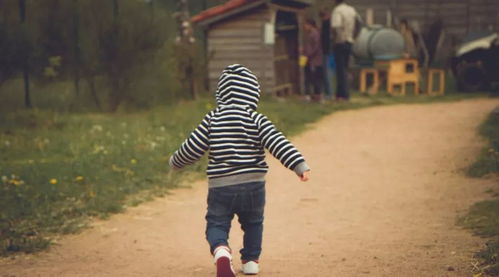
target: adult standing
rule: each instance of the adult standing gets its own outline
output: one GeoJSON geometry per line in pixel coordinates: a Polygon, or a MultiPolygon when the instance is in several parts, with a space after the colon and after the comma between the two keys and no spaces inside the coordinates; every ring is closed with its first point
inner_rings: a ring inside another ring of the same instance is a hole
{"type": "Polygon", "coordinates": [[[354,40],[354,36],[357,13],[353,7],[344,2],[346,0],[336,0],[337,6],[333,9],[331,17],[331,25],[333,33],[333,48],[336,64],[337,88],[337,94],[336,96],[337,100],[343,100],[348,101],[350,97],[348,85],[348,65],[354,40]]]}
{"type": "Polygon", "coordinates": [[[320,33],[314,20],[312,19],[307,19],[304,24],[305,36],[304,50],[303,53],[307,58],[307,64],[305,68],[305,89],[308,96],[312,87],[313,89],[313,94],[312,98],[316,101],[321,101],[321,97],[323,84],[323,55],[320,38],[320,33]]]}
{"type": "Polygon", "coordinates": [[[331,66],[332,53],[331,32],[331,19],[330,21],[331,12],[321,11],[320,13],[320,17],[322,21],[321,30],[321,42],[323,54],[323,60],[324,82],[324,88],[325,96],[328,100],[333,98],[332,94],[333,88],[332,84],[333,74],[333,69],[331,66]]]}

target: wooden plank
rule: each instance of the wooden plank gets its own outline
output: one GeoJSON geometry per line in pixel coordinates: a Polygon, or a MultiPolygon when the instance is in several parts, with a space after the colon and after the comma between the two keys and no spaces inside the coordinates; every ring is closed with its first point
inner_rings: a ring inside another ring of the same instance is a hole
{"type": "Polygon", "coordinates": [[[273,53],[272,49],[267,49],[269,48],[262,45],[261,45],[259,49],[258,50],[242,53],[239,51],[235,50],[217,51],[216,55],[221,56],[232,57],[237,56],[235,57],[248,56],[246,57],[253,56],[258,55],[258,56],[263,58],[268,57],[272,57],[274,53],[273,53]]]}
{"type": "Polygon", "coordinates": [[[222,60],[211,63],[208,67],[208,69],[217,71],[218,69],[222,69],[231,64],[241,64],[247,67],[251,70],[261,69],[265,67],[266,70],[273,71],[273,66],[271,66],[263,64],[261,60],[260,61],[241,59],[232,59],[228,60],[222,60]]]}
{"type": "Polygon", "coordinates": [[[241,36],[246,37],[251,35],[252,36],[259,36],[263,32],[262,28],[221,28],[219,29],[214,29],[209,31],[209,38],[213,36],[215,36],[230,35],[234,37],[241,36]]]}
{"type": "Polygon", "coordinates": [[[235,20],[229,21],[226,23],[215,26],[211,29],[231,28],[257,28],[262,26],[265,21],[262,19],[241,19],[239,20],[235,20]]]}
{"type": "Polygon", "coordinates": [[[266,71],[273,71],[273,67],[268,65],[263,64],[262,62],[257,60],[237,59],[233,59],[231,60],[223,60],[214,62],[210,62],[208,68],[211,72],[215,71],[216,74],[218,74],[227,66],[231,64],[235,64],[236,63],[241,64],[253,71],[257,70],[261,70],[264,66],[266,71]]]}
{"type": "Polygon", "coordinates": [[[229,53],[213,52],[211,61],[220,60],[231,61],[229,60],[240,59],[242,55],[243,57],[247,59],[251,60],[264,59],[262,58],[268,59],[272,59],[274,54],[270,53],[263,53],[260,51],[256,51],[242,54],[239,52],[235,52],[233,51],[229,53]]]}
{"type": "Polygon", "coordinates": [[[254,39],[246,38],[245,40],[248,42],[240,42],[240,43],[232,41],[233,42],[225,42],[224,44],[224,40],[216,41],[210,41],[209,44],[209,48],[223,48],[228,46],[232,47],[236,47],[240,46],[243,47],[247,47],[249,46],[253,48],[262,48],[263,46],[262,41],[258,39],[254,39]]]}
{"type": "Polygon", "coordinates": [[[446,27],[445,29],[447,33],[452,34],[458,35],[461,36],[465,34],[466,34],[466,28],[460,27],[446,27]]]}
{"type": "Polygon", "coordinates": [[[262,47],[258,49],[253,51],[247,51],[243,52],[239,50],[224,50],[216,49],[209,51],[210,55],[212,56],[212,60],[235,59],[239,59],[244,58],[250,60],[264,60],[273,59],[273,55],[274,55],[273,51],[269,51],[266,47],[262,47]]]}
{"type": "Polygon", "coordinates": [[[423,11],[425,10],[427,5],[422,1],[420,2],[402,2],[397,5],[397,11],[406,10],[419,11],[423,11]]]}
{"type": "Polygon", "coordinates": [[[215,45],[210,46],[209,51],[217,51],[215,52],[222,51],[239,51],[239,53],[244,54],[244,52],[251,51],[258,51],[262,48],[260,44],[242,44],[240,45],[215,45]]]}
{"type": "Polygon", "coordinates": [[[237,36],[238,34],[242,34],[246,37],[248,32],[252,33],[256,35],[262,32],[263,27],[261,26],[248,28],[242,27],[234,27],[230,26],[225,28],[220,28],[212,29],[207,33],[211,36],[223,35],[232,34],[233,36],[237,36]]]}
{"type": "Polygon", "coordinates": [[[208,41],[209,45],[217,45],[238,44],[257,44],[261,45],[262,43],[262,39],[258,37],[246,37],[248,38],[232,37],[227,38],[221,37],[223,38],[215,37],[217,38],[213,38],[208,41]]]}

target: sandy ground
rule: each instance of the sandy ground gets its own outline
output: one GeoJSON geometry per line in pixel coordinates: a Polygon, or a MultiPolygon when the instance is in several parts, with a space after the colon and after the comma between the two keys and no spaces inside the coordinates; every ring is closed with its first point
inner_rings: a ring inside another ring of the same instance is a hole
{"type": "MultiPolygon", "coordinates": [[[[305,156],[313,170],[311,182],[303,183],[291,172],[285,169],[273,158],[269,159],[271,170],[267,180],[267,203],[263,253],[261,259],[262,276],[471,276],[472,264],[472,253],[483,246],[484,241],[455,225],[456,217],[464,212],[473,202],[487,198],[486,189],[499,186],[497,178],[471,179],[464,176],[463,168],[472,162],[485,142],[477,136],[476,129],[490,111],[499,104],[499,99],[479,99],[452,103],[388,106],[336,113],[323,119],[293,141],[305,156]]],[[[47,252],[0,260],[0,276],[216,276],[204,237],[204,218],[207,188],[205,180],[192,184],[193,189],[177,189],[170,195],[131,209],[108,220],[95,222],[93,228],[76,235],[67,236],[47,252]]],[[[234,221],[230,245],[237,251],[241,246],[241,231],[234,221]]],[[[235,267],[240,268],[239,255],[235,254],[235,267]]]]}

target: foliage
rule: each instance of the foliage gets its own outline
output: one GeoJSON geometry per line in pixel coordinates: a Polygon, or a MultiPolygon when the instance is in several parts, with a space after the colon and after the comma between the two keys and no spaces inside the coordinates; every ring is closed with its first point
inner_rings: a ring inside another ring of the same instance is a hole
{"type": "Polygon", "coordinates": [[[494,199],[475,203],[469,210],[467,214],[460,219],[460,223],[465,226],[473,230],[475,234],[484,237],[488,237],[499,236],[499,199],[494,199]]]}
{"type": "Polygon", "coordinates": [[[486,244],[486,248],[478,252],[475,256],[481,260],[482,266],[480,270],[493,276],[499,275],[499,198],[496,198],[489,200],[478,202],[471,206],[467,214],[459,219],[458,223],[467,228],[471,229],[474,234],[484,237],[491,238],[486,244]]]}
{"type": "Polygon", "coordinates": [[[483,263],[485,266],[483,270],[484,271],[488,274],[492,276],[499,276],[499,241],[489,241],[486,245],[487,247],[476,254],[476,256],[484,261],[483,263]]]}
{"type": "Polygon", "coordinates": [[[478,159],[468,168],[467,172],[469,176],[476,177],[481,177],[487,174],[494,173],[499,173],[499,128],[496,126],[499,126],[499,106],[489,115],[487,119],[480,127],[480,134],[484,137],[489,141],[489,145],[484,149],[478,159]]]}
{"type": "MultiPolygon", "coordinates": [[[[0,72],[0,85],[9,80],[13,80],[27,68],[38,88],[58,82],[71,80],[74,84],[73,92],[79,94],[81,80],[86,81],[94,102],[101,109],[116,111],[123,102],[133,102],[136,91],[132,91],[134,85],[144,77],[140,70],[154,60],[165,47],[172,47],[171,39],[173,31],[171,12],[160,5],[156,8],[145,1],[127,0],[120,1],[108,0],[73,0],[69,1],[55,0],[42,0],[38,1],[24,1],[26,9],[25,23],[21,23],[18,1],[0,1],[0,48],[2,52],[0,72]]],[[[163,92],[175,93],[176,84],[169,87],[164,85],[163,92]]],[[[173,70],[168,70],[161,75],[174,74],[173,70]]],[[[9,91],[10,95],[19,91],[9,91]]]]}
{"type": "MultiPolygon", "coordinates": [[[[494,197],[493,199],[475,203],[469,210],[465,216],[461,217],[458,221],[463,226],[472,230],[477,235],[490,238],[492,239],[486,243],[486,248],[477,253],[476,257],[482,261],[482,266],[481,271],[493,276],[499,276],[499,197],[499,193],[489,189],[489,191],[494,197]]],[[[499,170],[499,107],[494,110],[482,124],[479,129],[480,134],[488,140],[489,144],[482,152],[478,159],[467,170],[468,175],[474,177],[482,177],[488,174],[497,174],[499,170]]]]}

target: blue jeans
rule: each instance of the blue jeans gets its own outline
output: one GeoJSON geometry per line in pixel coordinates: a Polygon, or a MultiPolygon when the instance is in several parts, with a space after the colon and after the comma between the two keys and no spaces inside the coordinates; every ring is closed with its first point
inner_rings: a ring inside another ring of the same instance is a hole
{"type": "Polygon", "coordinates": [[[228,237],[232,220],[235,214],[238,216],[238,220],[244,233],[243,242],[243,247],[240,251],[242,260],[258,260],[261,252],[265,198],[265,182],[253,182],[216,188],[210,188],[208,194],[208,205],[206,217],[207,224],[206,231],[206,237],[210,245],[210,249],[212,253],[217,246],[224,245],[228,245],[228,237]]]}
{"type": "Polygon", "coordinates": [[[333,70],[331,67],[330,63],[331,55],[328,55],[324,54],[324,62],[323,66],[324,70],[324,82],[325,94],[326,98],[331,99],[332,99],[333,95],[332,90],[333,92],[333,70]]]}

